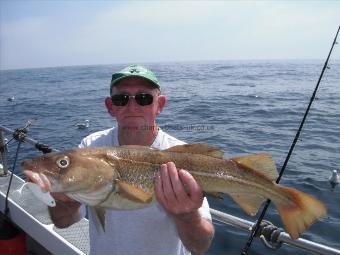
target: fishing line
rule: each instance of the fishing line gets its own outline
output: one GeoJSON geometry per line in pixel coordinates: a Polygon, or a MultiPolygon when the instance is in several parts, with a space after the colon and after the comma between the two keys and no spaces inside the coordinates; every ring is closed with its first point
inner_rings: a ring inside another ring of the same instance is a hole
{"type": "MultiPolygon", "coordinates": [[[[302,129],[310,109],[312,104],[314,100],[322,78],[326,68],[328,68],[328,62],[332,52],[335,44],[337,44],[337,39],[340,28],[340,26],[339,26],[334,39],[330,50],[327,58],[325,62],[321,73],[318,80],[317,84],[311,97],[307,108],[301,122],[297,132],[287,155],[284,163],[281,169],[278,177],[275,183],[279,183],[287,165],[292,153],[299,138],[302,129]]],[[[258,231],[261,223],[269,206],[271,202],[270,198],[266,202],[264,207],[257,221],[255,226],[252,229],[252,231],[245,246],[241,252],[241,255],[247,255],[248,250],[251,246],[252,242],[258,231]]]]}
{"type": "Polygon", "coordinates": [[[20,148],[20,146],[22,142],[23,141],[19,140],[18,143],[15,157],[11,174],[8,187],[7,189],[5,201],[5,208],[4,213],[5,211],[5,216],[7,217],[9,213],[8,201],[9,193],[11,186],[13,177],[16,164],[20,148]]]}

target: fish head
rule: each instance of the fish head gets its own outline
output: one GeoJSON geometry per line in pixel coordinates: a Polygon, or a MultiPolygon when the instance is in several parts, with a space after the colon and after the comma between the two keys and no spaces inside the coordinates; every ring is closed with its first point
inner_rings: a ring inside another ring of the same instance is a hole
{"type": "Polygon", "coordinates": [[[44,182],[49,181],[49,191],[54,192],[74,192],[85,191],[90,192],[101,188],[110,183],[113,183],[119,176],[118,172],[114,170],[114,163],[108,160],[105,153],[99,153],[102,151],[89,148],[84,149],[76,149],[58,153],[51,153],[35,158],[23,161],[21,167],[24,171],[25,175],[31,180],[39,183],[39,179],[44,182]]]}

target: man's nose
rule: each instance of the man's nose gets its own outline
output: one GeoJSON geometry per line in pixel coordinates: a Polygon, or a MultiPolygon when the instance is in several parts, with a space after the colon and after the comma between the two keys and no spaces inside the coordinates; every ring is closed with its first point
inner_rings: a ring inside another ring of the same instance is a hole
{"type": "Polygon", "coordinates": [[[134,110],[134,111],[138,110],[139,105],[137,103],[135,99],[136,98],[130,98],[126,107],[130,108],[128,109],[130,110],[134,110]]]}

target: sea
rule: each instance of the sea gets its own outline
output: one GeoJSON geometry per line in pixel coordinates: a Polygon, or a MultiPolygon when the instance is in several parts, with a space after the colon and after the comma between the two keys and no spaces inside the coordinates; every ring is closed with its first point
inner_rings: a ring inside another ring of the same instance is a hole
{"type": "MultiPolygon", "coordinates": [[[[224,150],[226,158],[260,152],[272,153],[279,171],[283,165],[321,73],[325,60],[243,60],[241,61],[215,61],[156,63],[141,63],[155,72],[161,84],[163,94],[167,96],[167,104],[158,119],[159,126],[170,134],[189,143],[203,143],[217,146],[224,150]]],[[[128,64],[115,64],[111,65],[71,66],[0,71],[0,125],[13,129],[22,128],[28,121],[32,123],[28,131],[28,136],[58,150],[68,149],[77,146],[82,138],[93,132],[109,128],[116,125],[115,120],[108,114],[104,104],[104,98],[109,95],[109,84],[112,73],[121,69],[128,64]],[[74,125],[89,120],[90,126],[86,129],[80,130],[74,125]]],[[[322,79],[314,101],[280,183],[308,193],[323,201],[328,209],[328,214],[309,228],[302,236],[306,239],[340,249],[340,185],[332,188],[328,180],[333,169],[340,169],[340,61],[331,59],[322,79]]],[[[215,237],[207,254],[240,254],[250,234],[237,228],[214,221],[216,230],[215,237]]],[[[247,216],[231,198],[225,195],[223,200],[208,198],[210,207],[255,222],[259,214],[254,217],[247,216]]],[[[310,254],[302,250],[284,245],[280,249],[273,251],[265,248],[259,240],[255,238],[248,254],[310,254]]],[[[27,144],[23,144],[20,148],[15,171],[20,174],[20,161],[42,154],[27,144]]],[[[264,218],[277,226],[282,227],[277,210],[271,205],[264,218]]],[[[15,141],[9,141],[9,165],[12,170],[17,147],[15,141]]],[[[10,140],[12,136],[5,135],[10,140]]]]}

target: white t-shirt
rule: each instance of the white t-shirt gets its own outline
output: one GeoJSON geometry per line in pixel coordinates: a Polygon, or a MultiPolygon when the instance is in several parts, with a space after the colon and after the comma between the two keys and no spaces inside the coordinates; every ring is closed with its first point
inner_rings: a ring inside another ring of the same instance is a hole
{"type": "MultiPolygon", "coordinates": [[[[157,203],[149,207],[136,210],[106,210],[105,217],[105,232],[95,224],[99,224],[97,217],[89,209],[89,220],[90,252],[91,255],[104,255],[108,254],[113,255],[155,255],[187,255],[191,253],[185,248],[180,239],[173,219],[169,217],[162,207],[157,203]]],[[[94,133],[84,138],[79,146],[80,148],[87,147],[119,146],[118,137],[118,128],[112,128],[106,130],[94,133]]],[[[176,145],[186,144],[185,143],[169,135],[161,130],[159,130],[158,134],[151,147],[159,149],[166,149],[176,145]]],[[[207,200],[204,198],[203,204],[199,211],[204,218],[211,221],[211,217],[207,200]]]]}

